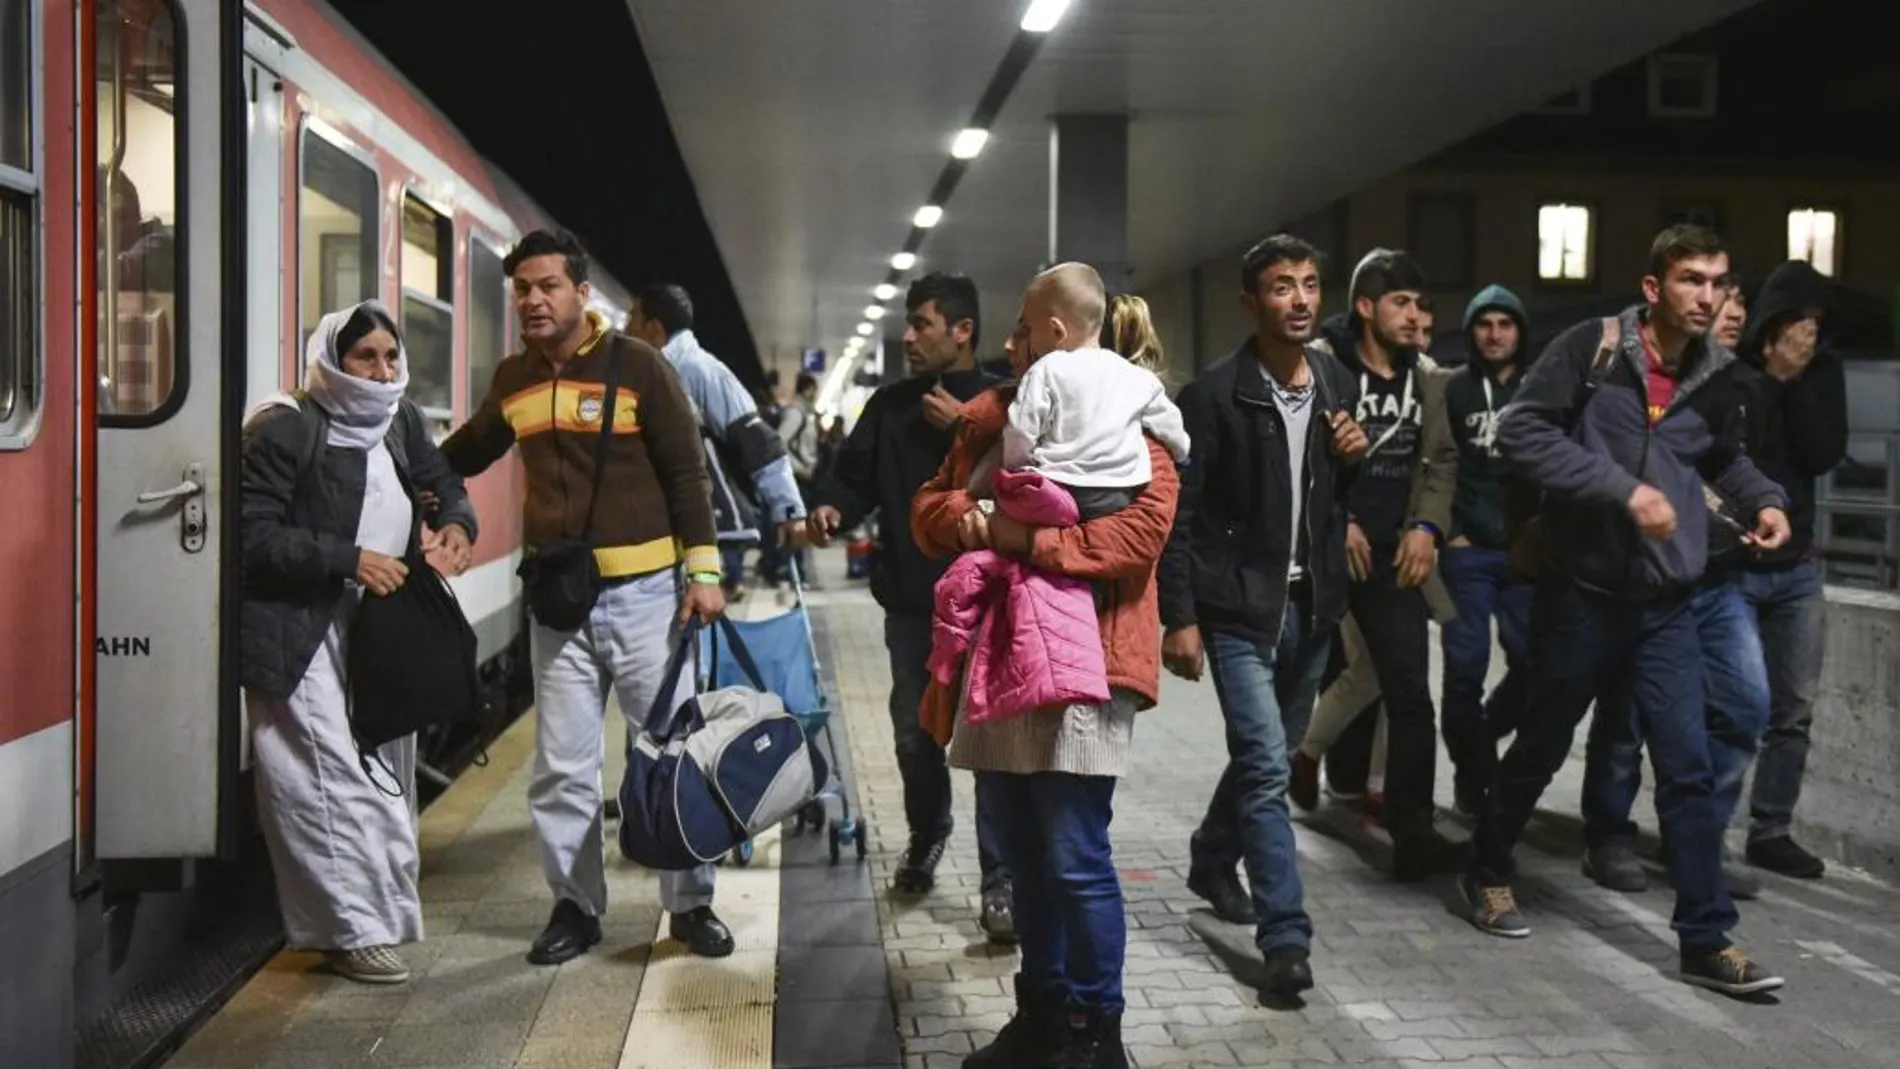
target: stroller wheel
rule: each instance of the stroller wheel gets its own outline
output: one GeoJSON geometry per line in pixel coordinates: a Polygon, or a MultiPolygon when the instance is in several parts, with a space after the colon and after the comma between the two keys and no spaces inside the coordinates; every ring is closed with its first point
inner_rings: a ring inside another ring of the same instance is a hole
{"type": "Polygon", "coordinates": [[[854,842],[857,859],[862,860],[867,857],[868,849],[868,825],[861,820],[856,823],[854,830],[854,842]]]}
{"type": "Polygon", "coordinates": [[[829,855],[831,862],[835,864],[840,861],[842,849],[842,829],[839,821],[834,820],[829,823],[829,855]]]}
{"type": "Polygon", "coordinates": [[[730,855],[734,864],[740,867],[747,867],[753,859],[754,853],[754,844],[750,839],[740,842],[730,855]]]}

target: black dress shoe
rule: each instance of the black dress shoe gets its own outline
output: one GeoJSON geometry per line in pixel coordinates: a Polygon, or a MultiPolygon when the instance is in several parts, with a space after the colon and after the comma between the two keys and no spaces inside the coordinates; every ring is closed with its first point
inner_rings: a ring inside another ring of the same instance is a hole
{"type": "Polygon", "coordinates": [[[1187,890],[1208,901],[1217,917],[1230,924],[1251,925],[1257,923],[1257,915],[1250,896],[1242,886],[1236,872],[1231,868],[1191,867],[1187,880],[1187,890]]]}
{"type": "Polygon", "coordinates": [[[707,905],[670,918],[669,933],[672,938],[686,944],[693,954],[704,957],[719,958],[733,954],[735,943],[731,932],[707,905]]]}
{"type": "Polygon", "coordinates": [[[601,940],[602,934],[599,919],[589,915],[576,903],[571,900],[563,899],[555,906],[547,925],[534,942],[528,955],[528,962],[539,965],[557,965],[579,956],[601,940]]]}
{"type": "Polygon", "coordinates": [[[1308,949],[1296,946],[1287,945],[1274,947],[1264,953],[1264,972],[1259,991],[1266,998],[1291,999],[1314,986],[1308,949]]]}

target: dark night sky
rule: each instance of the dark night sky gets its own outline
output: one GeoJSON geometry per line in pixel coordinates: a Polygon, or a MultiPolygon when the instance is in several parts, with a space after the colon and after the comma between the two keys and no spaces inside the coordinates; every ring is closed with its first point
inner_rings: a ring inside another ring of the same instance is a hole
{"type": "Polygon", "coordinates": [[[513,178],[556,219],[578,235],[608,273],[630,287],[658,281],[678,282],[694,296],[698,337],[754,389],[764,381],[753,339],[701,209],[644,54],[626,0],[545,0],[529,15],[521,5],[455,5],[457,26],[445,29],[443,5],[389,0],[329,0],[332,5],[465,133],[475,148],[513,178]],[[471,49],[456,41],[492,40],[507,47],[471,49]],[[492,67],[477,66],[475,56],[509,56],[492,67]]]}

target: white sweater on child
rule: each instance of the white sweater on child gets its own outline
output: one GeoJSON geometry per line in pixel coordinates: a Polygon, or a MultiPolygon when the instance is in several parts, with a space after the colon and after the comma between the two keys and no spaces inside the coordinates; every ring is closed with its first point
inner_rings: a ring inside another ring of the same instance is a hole
{"type": "Polygon", "coordinates": [[[1104,348],[1050,351],[1033,364],[1019,382],[1003,433],[1003,467],[1009,470],[1033,470],[1058,483],[1074,487],[1128,488],[1144,485],[1152,479],[1150,456],[1143,431],[1154,435],[1181,464],[1189,458],[1190,442],[1180,413],[1155,374],[1104,348]]]}

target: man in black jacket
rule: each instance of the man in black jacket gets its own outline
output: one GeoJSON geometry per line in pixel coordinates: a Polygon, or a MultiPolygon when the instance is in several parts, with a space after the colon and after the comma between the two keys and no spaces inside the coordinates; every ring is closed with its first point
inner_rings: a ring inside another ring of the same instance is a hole
{"type": "MultiPolygon", "coordinates": [[[[818,484],[810,525],[815,543],[825,546],[834,532],[854,528],[875,512],[880,516],[877,568],[871,582],[872,594],[886,613],[885,636],[893,681],[889,706],[910,834],[909,844],[892,882],[895,889],[908,894],[927,894],[953,826],[951,781],[944,752],[920,726],[917,715],[927,683],[935,584],[949,563],[924,557],[910,537],[908,519],[915,492],[935,474],[950,450],[961,405],[998,381],[975,366],[980,314],[976,286],[965,276],[934,273],[914,281],[906,296],[905,354],[911,377],[873,393],[837,456],[829,476],[818,484]]],[[[1014,942],[1009,876],[995,848],[988,814],[978,807],[976,828],[982,881],[982,925],[993,942],[1014,942]]]]}
{"type": "Polygon", "coordinates": [[[1702,227],[1678,225],[1657,236],[1643,284],[1646,303],[1609,322],[1585,321],[1552,341],[1501,418],[1498,439],[1507,463],[1547,497],[1539,522],[1545,545],[1532,617],[1533,682],[1526,715],[1492,785],[1475,833],[1473,866],[1462,882],[1473,925],[1493,934],[1520,938],[1530,934],[1512,896],[1513,849],[1543,791],[1568,758],[1576,726],[1596,696],[1621,684],[1638,715],[1658,774],[1657,803],[1677,898],[1674,918],[1684,981],[1740,996],[1783,984],[1726,938],[1738,918],[1720,869],[1723,825],[1713,771],[1723,749],[1753,749],[1754,739],[1715,730],[1706,714],[1703,674],[1682,667],[1702,663],[1694,594],[1706,566],[1710,518],[1704,480],[1736,504],[1756,545],[1777,549],[1789,536],[1784,493],[1749,462],[1735,428],[1741,399],[1730,352],[1707,339],[1728,277],[1728,258],[1717,236],[1702,227]]]}
{"type": "Polygon", "coordinates": [[[1284,233],[1267,238],[1246,253],[1241,268],[1242,305],[1257,328],[1248,343],[1186,387],[1177,400],[1192,441],[1192,456],[1183,471],[1175,524],[1158,573],[1166,666],[1177,675],[1197,680],[1206,653],[1227,727],[1228,763],[1193,842],[1189,887],[1232,923],[1254,922],[1266,965],[1262,992],[1285,998],[1311,987],[1311,921],[1305,911],[1287,802],[1288,752],[1304,731],[1327,659],[1331,632],[1347,608],[1346,495],[1367,438],[1351,417],[1358,387],[1337,361],[1311,347],[1320,306],[1319,254],[1310,244],[1284,233]],[[1251,901],[1242,890],[1235,869],[1244,858],[1252,888],[1251,901]]]}

